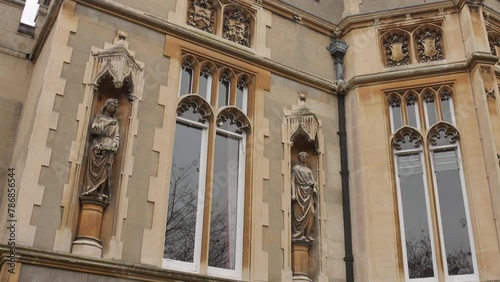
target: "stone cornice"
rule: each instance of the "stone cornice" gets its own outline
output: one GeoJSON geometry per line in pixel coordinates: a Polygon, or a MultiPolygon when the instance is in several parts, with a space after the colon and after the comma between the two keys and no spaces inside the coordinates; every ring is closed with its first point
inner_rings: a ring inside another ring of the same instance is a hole
{"type": "Polygon", "coordinates": [[[283,17],[288,18],[293,21],[296,14],[302,18],[300,23],[316,31],[324,34],[330,36],[332,35],[335,29],[336,25],[332,23],[319,18],[304,11],[294,7],[285,3],[274,0],[263,0],[263,7],[268,10],[283,17]]]}
{"type": "MultiPolygon", "coordinates": [[[[140,281],[176,281],[199,282],[235,282],[231,280],[201,275],[174,271],[148,265],[127,263],[127,262],[105,259],[99,259],[80,256],[71,254],[51,252],[39,249],[22,247],[16,246],[16,261],[23,264],[35,265],[80,272],[139,280],[140,281]]],[[[0,243],[0,266],[8,261],[9,251],[9,246],[0,243]]]]}
{"type": "Polygon", "coordinates": [[[439,2],[412,6],[370,13],[358,14],[345,17],[337,26],[342,30],[344,34],[353,29],[374,25],[374,21],[377,20],[384,24],[384,20],[388,23],[405,19],[408,14],[416,18],[427,14],[430,19],[435,15],[429,16],[428,14],[433,12],[436,16],[440,10],[454,10],[457,8],[452,0],[447,0],[439,2]]]}
{"type": "Polygon", "coordinates": [[[304,84],[326,92],[332,93],[332,81],[327,80],[287,66],[273,60],[255,55],[252,49],[244,48],[232,44],[228,44],[219,38],[214,38],[210,34],[206,34],[199,32],[195,32],[152,15],[126,6],[111,0],[72,0],[78,3],[92,8],[132,22],[145,27],[191,42],[203,45],[205,47],[249,63],[256,65],[272,72],[298,81],[304,84]]]}
{"type": "Polygon", "coordinates": [[[428,65],[422,66],[414,65],[410,68],[405,66],[404,69],[395,69],[390,71],[386,71],[378,73],[358,76],[353,77],[347,81],[346,89],[351,90],[360,86],[383,83],[417,77],[428,77],[454,73],[461,73],[466,72],[474,67],[477,63],[493,65],[498,61],[497,57],[489,53],[473,53],[468,56],[466,60],[452,63],[435,65],[428,65]]]}

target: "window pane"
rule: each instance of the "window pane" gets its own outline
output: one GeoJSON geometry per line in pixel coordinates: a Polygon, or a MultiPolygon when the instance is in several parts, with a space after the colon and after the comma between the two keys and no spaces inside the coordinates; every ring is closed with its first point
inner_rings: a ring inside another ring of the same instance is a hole
{"type": "Polygon", "coordinates": [[[415,99],[417,98],[413,97],[409,97],[407,101],[408,122],[408,125],[413,127],[418,128],[418,106],[415,99]]]}
{"type": "Polygon", "coordinates": [[[414,155],[398,156],[397,160],[398,164],[402,211],[403,211],[404,231],[406,250],[409,279],[418,278],[434,277],[433,258],[434,249],[431,243],[425,190],[421,159],[419,154],[412,154],[414,155]]]}
{"type": "Polygon", "coordinates": [[[212,77],[208,74],[203,74],[203,72],[200,76],[199,85],[199,95],[201,96],[210,103],[210,98],[211,84],[210,82],[212,77]]]}
{"type": "Polygon", "coordinates": [[[427,119],[428,123],[427,126],[430,127],[436,123],[437,121],[437,114],[434,99],[432,96],[431,98],[427,98],[425,99],[425,103],[427,119]]]}
{"type": "Polygon", "coordinates": [[[191,93],[192,81],[192,75],[193,71],[191,68],[187,67],[182,67],[181,78],[181,82],[180,95],[188,94],[191,93]]]}
{"type": "Polygon", "coordinates": [[[167,216],[167,221],[164,254],[164,258],[188,262],[193,262],[194,251],[195,247],[195,236],[196,230],[198,193],[200,180],[200,176],[201,130],[195,128],[177,124],[175,134],[175,139],[172,163],[167,216]]]}
{"type": "Polygon", "coordinates": [[[209,266],[228,269],[235,269],[236,243],[238,207],[237,206],[238,186],[239,154],[239,141],[234,139],[226,138],[220,135],[216,135],[214,166],[214,172],[212,194],[211,219],[210,229],[209,266]]]}
{"type": "Polygon", "coordinates": [[[443,115],[443,120],[448,122],[451,123],[452,123],[452,119],[451,106],[452,102],[451,97],[449,97],[443,96],[441,99],[441,104],[443,115]]]}
{"type": "Polygon", "coordinates": [[[440,213],[448,271],[448,275],[461,275],[474,273],[473,266],[472,254],[468,229],[468,225],[465,208],[457,154],[456,150],[454,149],[449,151],[433,152],[433,156],[435,164],[435,174],[436,178],[440,209],[440,213]]]}
{"type": "Polygon", "coordinates": [[[390,107],[390,108],[392,115],[392,120],[393,132],[394,132],[400,128],[401,128],[403,124],[402,117],[401,109],[400,104],[392,104],[390,107]]]}
{"type": "Polygon", "coordinates": [[[219,83],[218,105],[218,107],[229,105],[229,96],[230,84],[229,80],[225,79],[221,79],[219,83]]]}
{"type": "Polygon", "coordinates": [[[245,86],[241,86],[237,88],[236,102],[236,106],[240,109],[246,114],[247,112],[247,104],[248,88],[245,86]]]}

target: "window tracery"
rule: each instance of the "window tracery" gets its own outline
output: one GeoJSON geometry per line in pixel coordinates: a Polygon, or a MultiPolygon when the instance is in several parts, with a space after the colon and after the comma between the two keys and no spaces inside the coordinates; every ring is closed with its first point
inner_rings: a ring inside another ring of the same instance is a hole
{"type": "Polygon", "coordinates": [[[172,160],[164,251],[164,267],[199,273],[201,268],[206,269],[206,274],[240,279],[242,274],[243,254],[243,232],[245,181],[248,176],[245,168],[246,158],[246,138],[251,130],[251,122],[246,114],[248,101],[238,104],[238,98],[246,100],[251,93],[253,77],[245,72],[199,56],[184,55],[180,71],[179,98],[172,160]],[[181,83],[191,77],[192,88],[189,94],[183,94],[185,86],[181,83]],[[238,88],[246,88],[246,96],[237,95],[238,88]],[[187,64],[192,69],[191,74],[185,71],[187,64]],[[205,258],[202,253],[209,254],[205,258]]]}
{"type": "MultiPolygon", "coordinates": [[[[403,119],[403,126],[395,131],[391,139],[391,145],[393,149],[400,226],[405,276],[407,281],[438,281],[438,269],[442,269],[445,274],[445,281],[469,281],[478,279],[473,237],[467,205],[467,196],[460,154],[460,135],[455,126],[453,99],[454,91],[452,85],[441,85],[416,89],[391,92],[387,94],[387,105],[389,112],[393,111],[395,105],[402,105],[403,119]],[[416,117],[425,126],[421,128],[413,126],[411,113],[414,106],[424,108],[424,116],[416,117]],[[440,252],[442,259],[436,258],[440,252]],[[431,219],[436,215],[436,221],[431,219]]],[[[392,124],[394,115],[390,114],[392,124]]]]}

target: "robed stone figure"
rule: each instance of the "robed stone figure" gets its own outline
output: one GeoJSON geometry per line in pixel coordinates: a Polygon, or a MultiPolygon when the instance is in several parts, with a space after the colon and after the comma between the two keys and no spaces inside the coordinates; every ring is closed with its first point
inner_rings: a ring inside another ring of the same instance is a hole
{"type": "Polygon", "coordinates": [[[292,169],[291,177],[292,207],[292,237],[294,241],[306,241],[310,242],[314,240],[312,236],[315,215],[317,187],[312,171],[307,165],[308,154],[305,152],[300,152],[298,155],[298,162],[292,169]]]}
{"type": "Polygon", "coordinates": [[[82,196],[96,196],[100,198],[108,199],[110,195],[110,181],[113,161],[116,153],[119,147],[119,122],[114,116],[118,107],[118,99],[108,99],[98,114],[93,121],[90,128],[91,139],[90,144],[88,160],[82,196]]]}

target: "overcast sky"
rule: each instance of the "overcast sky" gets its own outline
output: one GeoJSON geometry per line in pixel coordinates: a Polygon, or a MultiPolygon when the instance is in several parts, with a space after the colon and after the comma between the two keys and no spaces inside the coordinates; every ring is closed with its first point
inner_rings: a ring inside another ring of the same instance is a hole
{"type": "Polygon", "coordinates": [[[26,0],[26,6],[25,6],[21,20],[21,22],[31,25],[34,25],[34,21],[38,7],[38,0],[26,0]]]}

